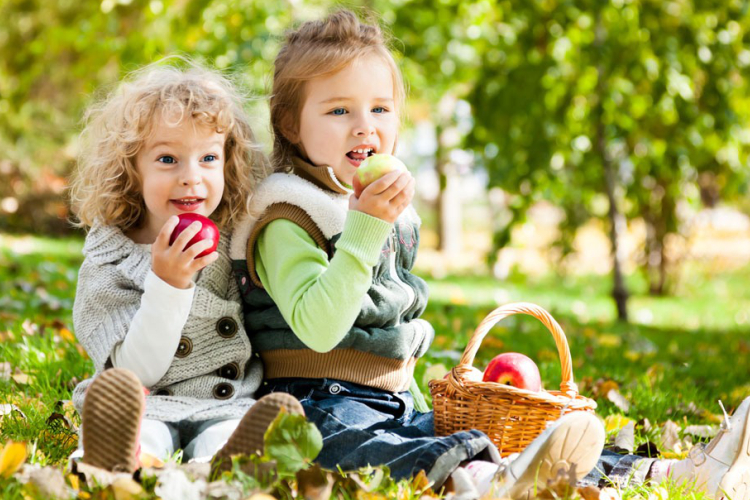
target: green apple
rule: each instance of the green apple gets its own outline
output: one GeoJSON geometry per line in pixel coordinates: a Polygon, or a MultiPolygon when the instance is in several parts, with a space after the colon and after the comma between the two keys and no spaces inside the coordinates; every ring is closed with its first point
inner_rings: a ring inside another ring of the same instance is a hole
{"type": "Polygon", "coordinates": [[[357,169],[356,174],[362,189],[366,188],[370,184],[384,175],[395,170],[406,171],[406,166],[397,158],[388,154],[374,154],[364,160],[357,169]]]}

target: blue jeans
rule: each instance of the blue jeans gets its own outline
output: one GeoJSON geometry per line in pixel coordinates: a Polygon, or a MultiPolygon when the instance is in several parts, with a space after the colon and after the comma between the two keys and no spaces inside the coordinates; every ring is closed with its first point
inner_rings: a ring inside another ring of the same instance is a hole
{"type": "Polygon", "coordinates": [[[329,379],[272,379],[263,383],[257,397],[273,392],[286,392],[296,397],[301,403],[309,420],[317,426],[323,437],[323,448],[316,460],[322,467],[335,470],[339,467],[346,472],[364,467],[384,465],[390,469],[391,476],[397,480],[411,477],[423,470],[438,488],[464,460],[479,459],[500,463],[500,457],[496,448],[484,433],[473,430],[442,437],[434,436],[433,412],[421,413],[414,411],[412,397],[409,392],[394,393],[347,382],[329,379]]]}
{"type": "Polygon", "coordinates": [[[601,487],[611,486],[624,487],[642,484],[646,481],[651,466],[655,459],[651,458],[646,458],[635,455],[624,455],[605,449],[602,453],[594,469],[578,483],[581,485],[591,485],[601,487]]]}

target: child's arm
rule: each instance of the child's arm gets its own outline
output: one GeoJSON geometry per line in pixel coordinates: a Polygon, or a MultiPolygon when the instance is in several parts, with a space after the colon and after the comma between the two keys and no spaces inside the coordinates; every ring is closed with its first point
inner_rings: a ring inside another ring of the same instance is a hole
{"type": "Polygon", "coordinates": [[[181,333],[187,321],[191,307],[195,288],[181,289],[170,286],[150,270],[144,284],[144,292],[141,298],[140,307],[134,316],[124,340],[114,347],[111,358],[112,366],[129,369],[136,374],[144,386],[150,387],[158,382],[169,369],[181,337],[181,333]]]}
{"type": "Polygon", "coordinates": [[[287,220],[277,220],[272,222],[262,231],[257,243],[255,257],[258,275],[264,286],[299,339],[314,351],[327,352],[334,348],[352,327],[362,307],[362,300],[371,285],[373,267],[377,264],[384,244],[392,228],[392,224],[358,211],[349,211],[342,234],[336,245],[334,257],[329,261],[326,252],[319,247],[303,228],[287,220]]]}

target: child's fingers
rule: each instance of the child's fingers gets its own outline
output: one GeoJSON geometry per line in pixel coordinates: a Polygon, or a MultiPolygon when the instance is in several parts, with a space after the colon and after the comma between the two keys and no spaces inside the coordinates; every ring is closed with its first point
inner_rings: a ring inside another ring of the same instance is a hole
{"type": "Polygon", "coordinates": [[[410,173],[404,172],[397,177],[393,183],[384,190],[381,194],[386,200],[392,200],[403,193],[407,188],[413,179],[410,173]]]}
{"type": "Polygon", "coordinates": [[[371,195],[379,195],[386,191],[390,187],[398,180],[402,172],[398,171],[393,171],[386,174],[366,187],[364,191],[371,195]]]}
{"type": "Polygon", "coordinates": [[[197,258],[193,260],[191,265],[196,272],[206,267],[216,261],[220,257],[217,251],[212,252],[212,253],[202,257],[197,258]]]}
{"type": "Polygon", "coordinates": [[[197,258],[199,254],[208,249],[213,245],[213,241],[207,238],[198,242],[186,249],[182,252],[185,258],[193,259],[197,258]]]}
{"type": "Polygon", "coordinates": [[[176,227],[179,222],[179,218],[176,216],[170,216],[167,220],[159,232],[155,241],[153,245],[157,248],[167,248],[169,245],[169,240],[173,231],[176,227]]]}
{"type": "Polygon", "coordinates": [[[194,221],[182,231],[172,244],[172,248],[180,252],[184,251],[186,246],[189,242],[202,228],[202,223],[198,221],[194,221]]]}

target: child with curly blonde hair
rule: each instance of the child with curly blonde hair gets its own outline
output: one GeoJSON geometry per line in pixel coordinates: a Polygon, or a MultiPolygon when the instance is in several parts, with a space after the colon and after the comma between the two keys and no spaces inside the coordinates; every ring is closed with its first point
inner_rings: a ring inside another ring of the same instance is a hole
{"type": "Polygon", "coordinates": [[[81,155],[70,194],[79,226],[88,228],[73,313],[76,336],[94,362],[96,375],[77,386],[72,397],[82,416],[82,462],[102,468],[132,472],[138,467],[138,449],[162,460],[182,448],[185,459],[213,459],[214,473],[229,468],[231,454],[255,452],[262,448],[265,429],[281,407],[301,414],[299,403],[289,395],[255,401],[254,397],[262,378],[262,367],[244,329],[239,291],[232,275],[228,233],[240,218],[248,214],[247,199],[266,172],[266,162],[260,154],[238,90],[226,77],[179,57],[172,64],[156,63],[131,74],[116,90],[88,110],[81,155]],[[222,232],[217,250],[201,256],[212,244],[206,240],[189,245],[203,225],[195,221],[169,244],[180,214],[198,214],[212,219],[222,232]]]}

